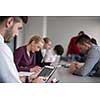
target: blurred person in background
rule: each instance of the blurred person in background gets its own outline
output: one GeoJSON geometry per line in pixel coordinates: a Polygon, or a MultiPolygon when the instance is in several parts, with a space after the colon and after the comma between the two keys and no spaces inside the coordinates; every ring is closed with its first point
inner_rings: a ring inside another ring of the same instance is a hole
{"type": "Polygon", "coordinates": [[[78,37],[86,33],[83,32],[85,31],[80,31],[77,36],[72,37],[68,46],[67,53],[67,57],[68,61],[74,62],[75,61],[84,62],[84,58],[85,59],[83,54],[81,53],[79,48],[75,43],[78,37]]]}

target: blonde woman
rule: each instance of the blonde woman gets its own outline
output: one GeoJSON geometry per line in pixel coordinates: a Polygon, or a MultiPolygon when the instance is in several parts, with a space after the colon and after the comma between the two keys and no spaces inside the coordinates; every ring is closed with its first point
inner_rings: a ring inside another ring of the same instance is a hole
{"type": "Polygon", "coordinates": [[[14,55],[14,60],[17,67],[18,71],[22,71],[29,72],[36,71],[37,72],[41,70],[41,68],[42,67],[36,66],[36,56],[35,52],[40,50],[43,46],[43,40],[40,36],[36,35],[35,35],[32,37],[31,38],[28,43],[27,45],[22,46],[15,50],[14,55]]]}

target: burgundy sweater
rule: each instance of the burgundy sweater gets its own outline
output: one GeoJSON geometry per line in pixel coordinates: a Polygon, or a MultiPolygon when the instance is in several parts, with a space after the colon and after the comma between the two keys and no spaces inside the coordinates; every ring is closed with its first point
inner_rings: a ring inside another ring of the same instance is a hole
{"type": "Polygon", "coordinates": [[[26,46],[21,46],[23,47],[19,47],[19,48],[15,50],[14,55],[14,61],[16,65],[18,71],[30,71],[30,68],[33,68],[36,64],[36,54],[31,52],[30,53],[30,58],[27,53],[26,46]]]}
{"type": "Polygon", "coordinates": [[[67,55],[70,54],[80,54],[80,50],[76,44],[75,43],[78,37],[78,36],[74,37],[73,37],[70,42],[68,47],[67,54],[67,55]]]}

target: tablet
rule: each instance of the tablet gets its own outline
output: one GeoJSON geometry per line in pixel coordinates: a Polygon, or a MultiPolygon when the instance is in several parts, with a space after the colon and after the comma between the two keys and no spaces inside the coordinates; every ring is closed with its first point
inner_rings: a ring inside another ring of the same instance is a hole
{"type": "Polygon", "coordinates": [[[46,81],[48,81],[48,80],[52,75],[55,71],[57,69],[55,67],[51,66],[45,66],[39,74],[38,76],[41,77],[45,77],[46,81]]]}

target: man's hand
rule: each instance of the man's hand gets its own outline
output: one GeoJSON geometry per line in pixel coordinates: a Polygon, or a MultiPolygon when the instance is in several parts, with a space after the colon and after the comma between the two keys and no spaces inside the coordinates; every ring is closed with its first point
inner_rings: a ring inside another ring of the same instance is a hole
{"type": "Polygon", "coordinates": [[[75,66],[77,66],[77,68],[80,68],[86,63],[74,62],[75,66]]]}
{"type": "Polygon", "coordinates": [[[25,83],[26,77],[27,76],[19,76],[20,80],[24,83],[25,83]]]}
{"type": "Polygon", "coordinates": [[[71,73],[75,72],[77,68],[81,68],[84,64],[84,63],[75,62],[73,63],[69,66],[69,70],[71,73]]]}
{"type": "Polygon", "coordinates": [[[35,79],[31,82],[34,83],[44,83],[45,81],[43,77],[39,77],[35,79]]]}
{"type": "Polygon", "coordinates": [[[73,63],[69,66],[69,72],[71,73],[75,72],[77,68],[77,64],[73,63]]]}

